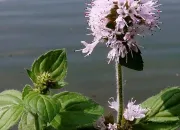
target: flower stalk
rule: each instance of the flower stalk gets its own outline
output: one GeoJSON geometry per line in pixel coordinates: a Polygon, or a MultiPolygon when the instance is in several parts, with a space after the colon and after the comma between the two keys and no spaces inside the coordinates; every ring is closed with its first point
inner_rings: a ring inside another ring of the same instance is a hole
{"type": "Polygon", "coordinates": [[[118,109],[117,118],[117,122],[120,126],[121,124],[121,123],[123,116],[123,112],[124,104],[123,99],[124,101],[123,97],[124,99],[123,94],[123,90],[122,75],[122,68],[120,63],[116,61],[115,60],[115,65],[116,77],[116,81],[117,95],[118,109]]]}
{"type": "Polygon", "coordinates": [[[35,119],[35,126],[36,130],[40,130],[40,128],[38,116],[37,114],[34,115],[35,119]]]}
{"type": "MultiPolygon", "coordinates": [[[[134,60],[137,53],[141,60],[141,54],[138,43],[136,40],[136,36],[143,36],[147,33],[151,34],[154,29],[158,28],[161,23],[159,20],[159,13],[161,12],[159,9],[160,3],[159,5],[159,0],[92,0],[92,2],[87,6],[85,15],[88,19],[89,30],[91,30],[90,36],[91,34],[94,38],[90,43],[83,41],[80,42],[86,47],[75,51],[81,51],[87,55],[84,56],[88,56],[91,54],[98,43],[105,43],[107,47],[111,49],[107,56],[109,63],[114,60],[115,61],[116,75],[117,101],[115,101],[112,97],[110,102],[108,100],[109,107],[117,111],[117,121],[118,125],[122,128],[125,123],[125,119],[131,121],[135,118],[143,118],[146,111],[147,110],[141,109],[140,105],[134,105],[133,102],[128,105],[128,109],[125,109],[126,114],[123,114],[124,110],[123,94],[122,71],[121,65],[123,65],[120,59],[125,59],[127,64],[132,66],[137,66],[130,62],[129,58],[134,60]]],[[[139,68],[141,68],[143,60],[138,61],[139,68]]],[[[109,129],[114,129],[112,123],[109,127],[109,129]]],[[[136,67],[132,68],[136,70],[136,67]]],[[[142,69],[137,69],[138,70],[142,69]]]]}

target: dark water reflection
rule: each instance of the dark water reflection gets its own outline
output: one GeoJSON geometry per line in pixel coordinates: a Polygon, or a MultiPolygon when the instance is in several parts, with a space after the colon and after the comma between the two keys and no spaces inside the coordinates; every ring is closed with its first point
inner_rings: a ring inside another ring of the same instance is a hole
{"type": "MultiPolygon", "coordinates": [[[[0,61],[0,73],[1,85],[0,90],[11,89],[16,89],[21,90],[26,83],[31,83],[26,74],[24,68],[29,68],[34,59],[41,54],[50,49],[65,48],[68,50],[68,57],[69,67],[67,80],[70,84],[64,89],[71,91],[81,92],[95,99],[103,105],[107,105],[107,101],[110,97],[115,96],[114,67],[113,63],[108,65],[106,57],[108,50],[105,46],[101,45],[98,46],[90,57],[84,58],[81,53],[74,53],[74,50],[82,47],[80,43],[81,40],[91,40],[91,37],[86,36],[87,30],[86,20],[84,17],[85,0],[8,0],[0,2],[0,61]]],[[[125,99],[126,101],[134,97],[139,102],[169,86],[180,85],[180,41],[179,37],[180,31],[179,27],[180,19],[180,0],[175,0],[171,1],[167,0],[161,0],[162,5],[160,9],[164,12],[161,15],[162,27],[161,25],[162,30],[154,33],[154,36],[149,36],[140,40],[141,45],[145,47],[142,51],[145,64],[144,71],[138,72],[132,70],[124,69],[124,80],[126,80],[125,91],[125,99]]]]}

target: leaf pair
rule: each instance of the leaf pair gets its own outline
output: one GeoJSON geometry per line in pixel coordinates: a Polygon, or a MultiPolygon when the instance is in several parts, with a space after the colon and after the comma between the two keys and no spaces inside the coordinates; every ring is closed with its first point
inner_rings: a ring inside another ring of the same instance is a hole
{"type": "MultiPolygon", "coordinates": [[[[67,71],[67,61],[65,49],[58,49],[60,50],[55,50],[48,52],[45,54],[41,56],[36,60],[34,62],[32,65],[32,66],[31,70],[27,70],[27,72],[30,78],[33,82],[34,84],[39,85],[39,83],[41,83],[40,79],[37,77],[39,77],[46,73],[49,74],[49,79],[46,79],[45,83],[43,82],[41,84],[48,88],[47,89],[51,88],[52,89],[61,88],[65,85],[64,78],[66,77],[67,71]]],[[[43,78],[42,76],[41,78],[43,78]]],[[[37,87],[39,87],[38,85],[37,87]]]]}
{"type": "MultiPolygon", "coordinates": [[[[53,96],[43,95],[36,92],[31,91],[26,94],[23,100],[22,99],[22,95],[19,91],[13,90],[10,90],[0,93],[0,129],[2,130],[6,130],[13,126],[14,125],[20,120],[18,128],[20,129],[18,130],[36,130],[44,128],[43,127],[39,125],[43,125],[48,128],[48,124],[55,129],[60,129],[73,130],[82,129],[88,127],[94,128],[93,127],[93,122],[95,122],[103,113],[103,108],[99,105],[90,99],[80,94],[71,92],[64,92],[57,94],[53,96]],[[39,128],[36,127],[38,126],[39,128]]],[[[26,92],[28,91],[23,91],[26,92]]]]}

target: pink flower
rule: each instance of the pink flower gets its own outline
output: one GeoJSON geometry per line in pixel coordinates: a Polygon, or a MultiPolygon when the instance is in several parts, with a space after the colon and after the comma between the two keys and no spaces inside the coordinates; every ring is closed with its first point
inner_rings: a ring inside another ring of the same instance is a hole
{"type": "Polygon", "coordinates": [[[132,99],[128,104],[126,109],[125,110],[123,115],[126,120],[133,121],[134,119],[143,118],[145,117],[145,114],[148,110],[149,109],[145,109],[140,106],[141,105],[134,105],[136,101],[132,101],[132,99]]]}
{"type": "Polygon", "coordinates": [[[118,130],[117,124],[115,123],[113,124],[109,123],[107,129],[110,130],[118,130]]]}
{"type": "Polygon", "coordinates": [[[109,61],[114,60],[119,61],[119,57],[124,58],[129,52],[128,50],[132,51],[136,51],[138,50],[138,46],[136,40],[135,42],[135,37],[138,35],[143,35],[146,31],[150,30],[150,31],[158,27],[159,29],[159,12],[160,12],[158,8],[161,4],[158,4],[158,0],[92,0],[92,4],[88,4],[86,15],[90,29],[94,38],[93,42],[91,43],[82,42],[85,47],[84,49],[81,49],[77,51],[82,51],[82,53],[86,53],[86,56],[91,54],[93,51],[96,45],[101,42],[106,42],[107,46],[111,48],[111,49],[107,57],[109,61]]]}
{"type": "Polygon", "coordinates": [[[116,102],[112,96],[110,99],[110,101],[108,101],[109,105],[109,107],[117,111],[118,111],[119,105],[117,101],[116,102]]]}

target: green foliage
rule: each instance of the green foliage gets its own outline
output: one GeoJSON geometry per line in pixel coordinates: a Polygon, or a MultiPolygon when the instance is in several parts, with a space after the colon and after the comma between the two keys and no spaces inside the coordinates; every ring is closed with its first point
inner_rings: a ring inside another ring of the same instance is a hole
{"type": "Polygon", "coordinates": [[[51,122],[59,111],[60,105],[59,103],[54,100],[54,99],[50,97],[52,96],[47,95],[43,95],[36,92],[29,92],[29,94],[25,96],[24,101],[25,108],[29,111],[35,115],[37,114],[41,120],[45,121],[46,122],[51,122]]]}
{"type": "Polygon", "coordinates": [[[67,70],[67,61],[65,49],[58,49],[60,50],[56,50],[50,51],[45,54],[41,56],[36,60],[34,62],[32,65],[32,66],[31,70],[27,70],[27,72],[29,76],[35,85],[35,87],[39,89],[40,92],[46,91],[44,93],[50,89],[48,88],[54,89],[58,89],[63,87],[66,83],[64,81],[65,76],[66,78],[67,70]]]}
{"type": "Polygon", "coordinates": [[[59,113],[51,123],[52,126],[57,129],[75,130],[79,128],[88,127],[92,127],[94,122],[99,118],[99,116],[103,115],[103,108],[99,105],[90,99],[78,93],[68,92],[62,92],[64,93],[57,94],[53,96],[57,101],[61,103],[61,109],[59,109],[59,113]]]}
{"type": "Polygon", "coordinates": [[[22,100],[21,101],[22,96],[20,92],[15,90],[6,90],[8,91],[4,91],[0,93],[0,129],[2,130],[6,130],[8,129],[17,123],[21,116],[23,111],[22,100]]]}
{"type": "Polygon", "coordinates": [[[36,130],[36,126],[35,123],[36,125],[35,118],[30,112],[29,112],[24,112],[19,123],[18,128],[20,130],[36,130]]]}
{"type": "Polygon", "coordinates": [[[39,57],[33,64],[31,70],[26,70],[29,76],[33,82],[33,86],[27,85],[24,86],[22,93],[18,91],[14,90],[10,90],[0,93],[0,130],[6,130],[14,125],[20,120],[18,127],[19,130],[51,130],[55,129],[70,130],[84,129],[88,130],[88,128],[93,128],[93,124],[103,113],[103,108],[99,105],[90,99],[80,94],[76,93],[67,92],[63,92],[54,95],[50,95],[49,89],[57,89],[62,88],[65,84],[64,79],[67,73],[67,64],[66,53],[64,49],[58,50],[51,51],[39,57]]]}
{"type": "Polygon", "coordinates": [[[176,130],[179,126],[180,128],[180,87],[172,87],[164,90],[158,94],[148,99],[144,102],[142,103],[142,107],[150,109],[149,110],[147,114],[145,118],[137,120],[134,126],[134,129],[141,130],[176,130]]]}
{"type": "MultiPolygon", "coordinates": [[[[52,78],[54,81],[58,81],[65,78],[67,71],[67,62],[66,53],[64,49],[59,49],[61,50],[56,50],[50,51],[45,54],[41,56],[36,60],[34,62],[32,66],[32,69],[31,70],[36,77],[44,72],[46,72],[50,73],[52,78]]],[[[32,79],[35,83],[36,81],[35,79],[34,81],[32,77],[32,79]]]]}

